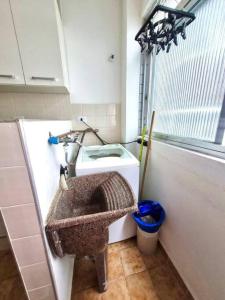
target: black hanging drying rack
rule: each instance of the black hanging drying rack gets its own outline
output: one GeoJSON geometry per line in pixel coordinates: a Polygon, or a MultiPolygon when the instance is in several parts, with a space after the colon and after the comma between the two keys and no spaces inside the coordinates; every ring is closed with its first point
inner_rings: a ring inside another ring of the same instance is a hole
{"type": "Polygon", "coordinates": [[[168,52],[169,52],[172,42],[177,46],[178,45],[177,36],[181,33],[182,38],[186,40],[186,28],[195,18],[195,14],[181,10],[174,9],[161,5],[157,5],[153,10],[149,17],[135,36],[135,40],[140,44],[141,48],[141,52],[146,51],[151,52],[156,45],[156,55],[162,50],[168,52]],[[159,17],[159,14],[161,11],[163,18],[157,20],[157,13],[159,17]]]}

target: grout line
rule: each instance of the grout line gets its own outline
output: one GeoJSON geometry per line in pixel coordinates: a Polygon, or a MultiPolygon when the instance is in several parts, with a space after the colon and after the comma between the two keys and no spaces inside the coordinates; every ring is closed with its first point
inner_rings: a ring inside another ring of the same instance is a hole
{"type": "Polygon", "coordinates": [[[120,253],[120,251],[118,251],[119,253],[119,255],[122,267],[124,276],[126,280],[126,278],[125,271],[122,257],[120,253]]]}
{"type": "Polygon", "coordinates": [[[54,292],[55,298],[56,300],[60,300],[59,299],[56,289],[56,283],[55,278],[53,275],[53,269],[51,264],[50,261],[47,243],[45,239],[46,238],[44,228],[44,223],[41,217],[41,212],[39,203],[38,198],[37,190],[35,185],[34,176],[31,165],[30,158],[28,153],[28,149],[25,137],[24,124],[22,120],[18,120],[17,122],[17,126],[20,138],[22,150],[24,155],[25,163],[27,170],[34,201],[34,205],[36,213],[36,216],[38,220],[40,232],[42,239],[42,244],[44,247],[46,260],[47,260],[48,273],[49,273],[54,292]]]}
{"type": "MultiPolygon", "coordinates": [[[[124,249],[120,249],[120,250],[114,252],[118,252],[116,253],[119,254],[120,261],[122,266],[123,273],[123,277],[116,278],[110,281],[110,283],[112,283],[116,281],[123,280],[125,281],[126,288],[128,293],[129,299],[130,300],[131,300],[131,297],[127,282],[127,279],[125,279],[129,276],[125,276],[124,266],[122,260],[122,256],[121,258],[120,252],[124,249]]],[[[123,248],[125,249],[132,248],[128,246],[129,247],[123,248]]]]}
{"type": "Polygon", "coordinates": [[[32,237],[36,237],[40,236],[41,238],[41,233],[39,233],[37,234],[31,235],[23,237],[11,239],[12,243],[14,241],[25,239],[28,239],[32,237]]]}
{"type": "Polygon", "coordinates": [[[41,235],[41,233],[36,233],[33,235],[27,235],[22,237],[16,238],[11,238],[10,234],[9,237],[10,243],[15,240],[21,239],[28,238],[39,235],[41,235]]]}
{"type": "Polygon", "coordinates": [[[2,210],[9,208],[18,207],[25,206],[29,206],[33,205],[34,207],[34,201],[32,202],[21,204],[17,204],[9,206],[3,207],[0,208],[2,210]]]}
{"type": "MultiPolygon", "coordinates": [[[[28,294],[24,278],[23,278],[19,265],[18,259],[14,249],[13,248],[10,234],[8,229],[7,226],[6,227],[6,229],[7,233],[10,246],[10,249],[13,256],[13,258],[15,261],[16,266],[18,273],[18,277],[20,278],[23,285],[23,286],[25,293],[26,294],[28,299],[30,299],[28,294]]],[[[7,225],[5,221],[4,218],[4,217],[2,214],[3,220],[5,222],[5,226],[6,224],[7,225]]]]}
{"type": "MultiPolygon", "coordinates": [[[[114,250],[110,251],[110,246],[109,244],[109,249],[108,256],[110,257],[111,254],[114,253],[118,255],[119,255],[119,259],[122,267],[123,272],[123,276],[119,277],[109,281],[109,284],[112,284],[121,280],[124,280],[128,295],[129,298],[127,299],[131,300],[132,299],[128,286],[127,280],[126,278],[130,276],[125,276],[124,267],[123,261],[121,255],[121,251],[127,249],[136,247],[136,245],[128,245],[121,249],[114,250]]],[[[97,287],[97,285],[93,286],[92,286],[81,289],[76,291],[72,290],[72,294],[73,296],[80,293],[84,292],[90,289],[96,289],[97,287]]],[[[104,297],[101,295],[99,295],[99,299],[101,299],[104,297]]],[[[116,244],[115,242],[114,244],[116,244]]]]}
{"type": "Polygon", "coordinates": [[[20,267],[22,266],[19,266],[19,269],[22,270],[27,268],[30,267],[42,264],[46,264],[47,267],[47,262],[45,259],[44,261],[40,261],[40,262],[28,265],[24,266],[20,267]]]}
{"type": "MultiPolygon", "coordinates": [[[[127,278],[126,280],[127,276],[125,274],[124,266],[122,257],[120,252],[123,250],[123,249],[118,250],[119,254],[118,252],[120,259],[120,260],[122,267],[124,277],[125,283],[129,297],[130,300],[131,300],[131,295],[128,287],[127,278]]],[[[130,248],[132,248],[128,246],[127,248],[125,247],[124,249],[126,249],[130,248]]]]}
{"type": "Polygon", "coordinates": [[[25,168],[26,170],[26,166],[24,165],[19,165],[13,166],[15,165],[11,166],[4,166],[0,167],[0,170],[9,169],[11,169],[14,168],[12,169],[17,168],[25,168]]]}
{"type": "Polygon", "coordinates": [[[125,278],[125,282],[128,293],[130,299],[133,299],[131,298],[132,296],[131,294],[130,291],[128,284],[126,276],[125,278]]]}
{"type": "Polygon", "coordinates": [[[37,288],[31,289],[27,289],[28,292],[34,291],[39,289],[42,288],[48,287],[52,287],[52,284],[46,284],[48,285],[41,286],[37,288]]]}

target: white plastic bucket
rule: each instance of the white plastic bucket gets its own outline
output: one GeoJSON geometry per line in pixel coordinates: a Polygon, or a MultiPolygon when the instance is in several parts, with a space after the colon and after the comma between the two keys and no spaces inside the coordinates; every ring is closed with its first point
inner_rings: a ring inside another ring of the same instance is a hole
{"type": "Polygon", "coordinates": [[[158,231],[154,233],[149,233],[144,231],[138,227],[137,228],[137,244],[139,249],[142,253],[146,255],[150,255],[154,253],[157,247],[158,237],[158,235],[159,231],[158,231]]]}

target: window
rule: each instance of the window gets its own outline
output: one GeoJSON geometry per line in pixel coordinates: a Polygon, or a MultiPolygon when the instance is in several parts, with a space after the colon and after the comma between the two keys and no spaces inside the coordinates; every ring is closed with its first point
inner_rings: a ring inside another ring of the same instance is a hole
{"type": "Polygon", "coordinates": [[[224,132],[225,128],[225,103],[224,99],[225,95],[225,0],[203,0],[195,8],[196,19],[187,29],[187,38],[184,42],[180,36],[178,40],[178,48],[174,44],[168,54],[162,51],[155,57],[148,58],[148,54],[143,54],[143,72],[144,83],[142,89],[142,99],[141,104],[142,122],[141,127],[149,123],[148,117],[153,108],[156,112],[156,117],[154,129],[154,137],[166,139],[168,142],[175,143],[197,150],[201,148],[204,152],[209,148],[211,154],[225,157],[225,136],[224,132]]]}

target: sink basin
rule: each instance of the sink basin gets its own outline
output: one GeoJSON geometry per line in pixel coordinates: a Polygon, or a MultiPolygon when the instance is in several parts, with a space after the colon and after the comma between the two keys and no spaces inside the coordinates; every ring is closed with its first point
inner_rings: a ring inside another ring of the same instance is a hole
{"type": "MultiPolygon", "coordinates": [[[[46,228],[46,232],[50,246],[55,255],[62,257],[66,254],[74,254],[79,257],[88,255],[96,258],[96,265],[101,265],[105,268],[106,255],[108,240],[108,227],[111,223],[129,213],[133,212],[136,208],[135,199],[131,189],[125,179],[118,172],[107,172],[105,173],[95,174],[71,178],[67,180],[68,190],[58,192],[54,200],[49,213],[46,228]]],[[[106,271],[100,272],[99,278],[106,278],[106,271]]],[[[105,290],[105,282],[103,287],[99,290],[105,290]]],[[[101,282],[106,280],[99,279],[101,282]]]]}
{"type": "Polygon", "coordinates": [[[63,191],[59,191],[54,200],[49,213],[47,222],[46,231],[53,250],[56,255],[61,257],[65,254],[75,254],[78,256],[93,255],[104,249],[108,239],[108,226],[117,219],[136,209],[135,200],[131,190],[124,178],[116,172],[108,172],[104,173],[88,175],[84,176],[71,178],[67,180],[69,190],[63,191]],[[55,241],[57,234],[59,240],[57,244],[55,241]],[[109,190],[103,190],[107,184],[109,190]],[[110,198],[110,201],[106,201],[110,198]]]}

